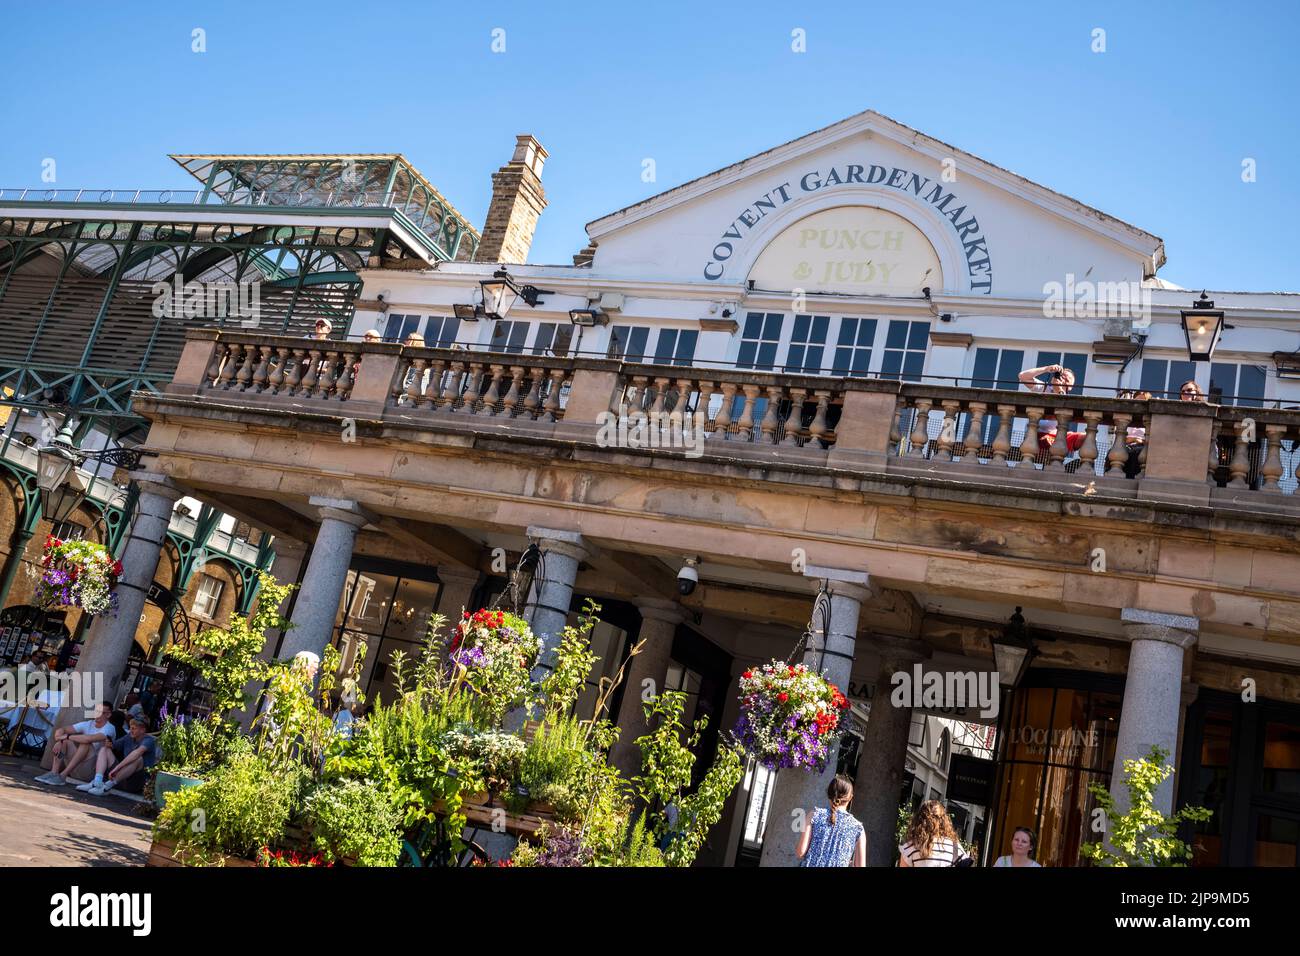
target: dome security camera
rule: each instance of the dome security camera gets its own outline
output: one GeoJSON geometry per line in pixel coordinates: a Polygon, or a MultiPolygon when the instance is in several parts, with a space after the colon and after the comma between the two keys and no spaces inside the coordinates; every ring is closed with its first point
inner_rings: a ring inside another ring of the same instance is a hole
{"type": "Polygon", "coordinates": [[[694,591],[698,583],[699,577],[696,567],[699,562],[699,557],[687,557],[683,566],[678,573],[677,582],[679,594],[683,596],[688,596],[694,591]]]}

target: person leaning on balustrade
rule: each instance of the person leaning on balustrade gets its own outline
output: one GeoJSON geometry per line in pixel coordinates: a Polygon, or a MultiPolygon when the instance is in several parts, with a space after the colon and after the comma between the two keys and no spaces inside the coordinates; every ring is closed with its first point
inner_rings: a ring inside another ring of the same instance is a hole
{"type": "MultiPolygon", "coordinates": [[[[1018,376],[1020,383],[1024,385],[1031,391],[1046,394],[1067,395],[1074,386],[1076,379],[1073,371],[1059,364],[1054,364],[1022,371],[1018,376]],[[1045,374],[1049,376],[1045,382],[1038,377],[1045,374]]],[[[1055,418],[1043,417],[1038,423],[1040,452],[1046,452],[1051,449],[1057,438],[1057,422],[1055,418]]],[[[1074,454],[1083,443],[1086,433],[1079,431],[1069,431],[1066,437],[1067,454],[1074,454]]],[[[1045,456],[1040,454],[1039,460],[1045,461],[1045,456]]]]}
{"type": "MultiPolygon", "coordinates": [[[[1126,429],[1126,433],[1124,439],[1127,455],[1123,468],[1126,478],[1136,478],[1141,469],[1141,455],[1146,446],[1146,427],[1129,425],[1126,429]]],[[[1116,395],[1118,399],[1145,401],[1152,399],[1152,394],[1148,391],[1123,390],[1116,395]]]]}

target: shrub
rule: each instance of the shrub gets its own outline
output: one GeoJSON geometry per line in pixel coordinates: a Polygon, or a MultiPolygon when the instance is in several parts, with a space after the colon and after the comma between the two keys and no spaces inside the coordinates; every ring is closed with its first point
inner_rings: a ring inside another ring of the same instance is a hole
{"type": "Polygon", "coordinates": [[[401,849],[401,816],[388,794],[368,782],[345,780],[316,787],[305,801],[305,819],[311,830],[314,846],[329,862],[341,858],[352,858],[358,867],[394,867],[401,849]]]}

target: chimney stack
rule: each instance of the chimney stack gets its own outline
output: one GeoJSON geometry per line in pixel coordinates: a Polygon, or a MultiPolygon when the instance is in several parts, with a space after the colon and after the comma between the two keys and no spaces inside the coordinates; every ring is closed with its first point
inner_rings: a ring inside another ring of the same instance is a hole
{"type": "Polygon", "coordinates": [[[474,261],[525,264],[539,216],[547,204],[540,178],[547,151],[532,135],[518,135],[512,160],[492,175],[493,189],[492,198],[474,261]]]}

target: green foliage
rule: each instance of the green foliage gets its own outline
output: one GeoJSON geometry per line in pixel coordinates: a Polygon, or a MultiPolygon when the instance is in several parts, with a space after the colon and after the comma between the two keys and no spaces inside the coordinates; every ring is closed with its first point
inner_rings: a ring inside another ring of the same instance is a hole
{"type": "Polygon", "coordinates": [[[521,762],[527,749],[525,742],[517,735],[495,730],[480,731],[467,724],[452,729],[444,734],[441,742],[453,759],[463,758],[469,762],[466,769],[473,778],[481,780],[488,790],[497,793],[507,791],[513,781],[519,779],[521,762]]]}
{"type": "Polygon", "coordinates": [[[186,776],[201,776],[215,765],[219,758],[217,724],[204,720],[181,721],[168,717],[157,735],[160,754],[158,769],[186,776]]]}
{"type": "Polygon", "coordinates": [[[575,717],[548,712],[539,725],[533,738],[528,744],[520,762],[519,779],[530,799],[553,804],[559,819],[578,819],[587,808],[595,791],[599,768],[605,766],[604,756],[591,748],[588,743],[589,727],[575,717]]]}
{"type": "Polygon", "coordinates": [[[599,659],[591,647],[590,634],[598,620],[597,615],[601,607],[588,599],[576,626],[566,626],[555,652],[554,667],[540,684],[540,694],[546,714],[557,715],[570,713],[584,687],[588,676],[599,659]]]}
{"type": "Polygon", "coordinates": [[[707,725],[707,719],[697,720],[683,743],[684,729],[681,722],[685,699],[682,692],[668,692],[644,703],[644,713],[651,732],[635,741],[642,751],[643,771],[634,780],[636,794],[651,811],[659,811],[650,819],[655,835],[665,847],[663,855],[668,866],[690,866],[710,831],[720,818],[727,798],[743,776],[743,763],[740,750],[728,743],[720,746],[714,763],[693,794],[683,795],[691,781],[701,734],[707,725]]]}
{"type": "Polygon", "coordinates": [[[221,855],[252,857],[260,847],[276,842],[282,837],[306,776],[303,770],[272,769],[263,759],[245,749],[231,756],[213,771],[206,783],[171,793],[155,824],[155,833],[176,841],[179,858],[188,862],[206,863],[221,855]]]}
{"type": "Polygon", "coordinates": [[[294,586],[279,585],[268,573],[262,572],[258,578],[258,592],[253,615],[249,619],[235,614],[226,628],[208,627],[199,632],[188,646],[173,643],[167,647],[164,656],[193,667],[211,689],[213,699],[212,720],[226,722],[231,712],[245,707],[252,702],[245,689],[251,682],[267,679],[270,665],[259,658],[265,643],[265,632],[270,628],[282,629],[289,624],[280,614],[279,608],[294,586]]]}
{"type": "Polygon", "coordinates": [[[600,865],[624,867],[661,867],[665,865],[664,858],[656,843],[654,832],[646,823],[646,814],[643,812],[627,819],[621,828],[614,846],[613,852],[600,861],[600,865]]]}
{"type": "Polygon", "coordinates": [[[308,795],[305,802],[305,818],[311,832],[314,846],[328,860],[351,857],[358,867],[393,867],[401,850],[402,814],[394,806],[390,796],[377,786],[357,780],[345,780],[319,786],[308,795]]]}
{"type": "Polygon", "coordinates": [[[1145,866],[1184,867],[1192,855],[1192,849],[1175,835],[1183,822],[1205,822],[1213,816],[1212,811],[1203,807],[1186,807],[1167,817],[1154,806],[1155,792],[1174,772],[1173,766],[1166,763],[1169,755],[1166,750],[1153,746],[1146,758],[1124,760],[1124,783],[1129,799],[1129,810],[1122,815],[1108,790],[1097,783],[1089,784],[1089,790],[1105,814],[1107,839],[1080,847],[1081,855],[1099,865],[1116,867],[1145,866]]]}
{"type": "MultiPolygon", "coordinates": [[[[255,719],[254,726],[259,729],[258,751],[272,767],[287,767],[304,765],[313,770],[320,767],[323,754],[332,734],[333,726],[331,718],[318,707],[313,695],[313,678],[304,663],[298,659],[286,662],[277,662],[271,666],[266,709],[255,719]]],[[[338,664],[338,652],[334,647],[328,647],[320,669],[326,694],[330,688],[328,675],[335,674],[338,664]]]]}

